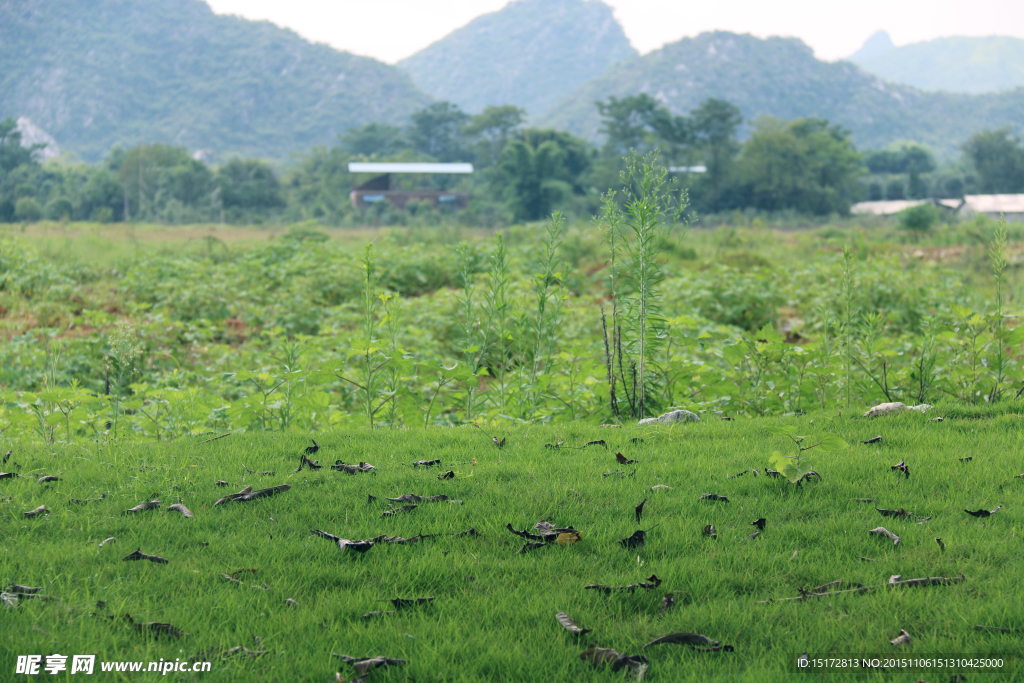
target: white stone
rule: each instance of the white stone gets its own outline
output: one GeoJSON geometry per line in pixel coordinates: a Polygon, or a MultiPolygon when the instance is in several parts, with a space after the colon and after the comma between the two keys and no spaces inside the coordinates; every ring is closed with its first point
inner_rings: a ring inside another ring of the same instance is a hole
{"type": "Polygon", "coordinates": [[[923,413],[932,408],[930,404],[922,404],[915,406],[907,406],[901,402],[892,402],[888,403],[883,403],[871,408],[862,415],[871,418],[901,412],[905,410],[911,410],[923,413]]]}
{"type": "Polygon", "coordinates": [[[664,424],[670,424],[678,422],[700,422],[700,417],[691,411],[683,410],[676,410],[664,414],[655,418],[647,418],[639,421],[637,425],[664,424]]]}

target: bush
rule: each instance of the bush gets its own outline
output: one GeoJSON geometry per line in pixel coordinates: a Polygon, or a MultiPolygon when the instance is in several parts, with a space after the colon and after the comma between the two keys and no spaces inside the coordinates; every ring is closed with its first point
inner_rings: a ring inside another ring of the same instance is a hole
{"type": "Polygon", "coordinates": [[[73,207],[70,201],[65,198],[53,198],[46,206],[46,217],[51,220],[70,220],[73,213],[73,207]]]}
{"type": "Polygon", "coordinates": [[[30,222],[34,222],[43,218],[43,211],[38,202],[33,197],[23,197],[18,199],[15,205],[15,217],[19,220],[30,222]]]}
{"type": "Polygon", "coordinates": [[[901,229],[917,233],[925,233],[931,230],[932,227],[939,222],[941,218],[940,209],[932,204],[926,203],[906,209],[898,213],[898,217],[901,229]]]}

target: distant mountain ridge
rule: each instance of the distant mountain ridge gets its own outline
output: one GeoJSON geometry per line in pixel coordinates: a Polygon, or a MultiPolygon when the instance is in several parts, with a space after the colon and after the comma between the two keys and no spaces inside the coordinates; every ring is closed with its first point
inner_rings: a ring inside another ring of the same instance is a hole
{"type": "Polygon", "coordinates": [[[532,118],[541,115],[571,91],[604,72],[609,66],[637,54],[608,6],[598,0],[514,0],[501,10],[478,17],[463,27],[399,63],[421,89],[438,99],[454,102],[467,111],[475,113],[490,105],[512,104],[524,108],[532,118]]]}
{"type": "Polygon", "coordinates": [[[898,47],[894,46],[886,33],[882,31],[872,36],[858,52],[848,58],[866,70],[889,81],[906,84],[925,90],[981,94],[1011,89],[1024,86],[1024,39],[1005,36],[971,37],[957,36],[945,37],[898,47]]]}
{"type": "Polygon", "coordinates": [[[375,121],[399,123],[431,101],[398,68],[308,41],[273,24],[214,14],[205,1],[193,0],[0,0],[0,117],[26,117],[52,135],[63,149],[76,151],[86,161],[100,160],[112,146],[157,142],[180,145],[219,160],[235,154],[281,160],[314,146],[332,144],[343,130],[375,121]]]}
{"type": "Polygon", "coordinates": [[[796,38],[764,38],[719,31],[680,40],[650,53],[612,66],[605,74],[581,86],[546,113],[537,124],[563,129],[587,138],[598,139],[601,121],[594,102],[643,92],[654,96],[675,113],[687,113],[709,97],[726,99],[740,108],[748,126],[760,114],[786,119],[812,116],[826,118],[849,129],[858,148],[879,148],[900,140],[914,140],[930,145],[939,153],[950,154],[975,130],[1006,125],[1020,126],[1024,119],[1024,89],[1003,93],[978,96],[923,92],[908,86],[888,83],[848,62],[824,62],[815,58],[812,49],[796,38]]]}

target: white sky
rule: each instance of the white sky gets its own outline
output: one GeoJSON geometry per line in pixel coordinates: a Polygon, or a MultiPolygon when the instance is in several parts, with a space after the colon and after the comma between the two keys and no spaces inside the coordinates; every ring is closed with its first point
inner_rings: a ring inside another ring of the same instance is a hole
{"type": "MultiPolygon", "coordinates": [[[[820,59],[834,60],[854,53],[875,30],[886,29],[897,46],[947,35],[1009,35],[1024,38],[1024,0],[762,0],[704,0],[700,2],[677,0],[607,0],[636,49],[645,53],[686,36],[717,29],[764,36],[783,35],[799,37],[813,48],[820,59]]],[[[394,64],[480,15],[502,8],[509,0],[206,0],[216,12],[267,20],[292,29],[309,39],[394,64]]]]}

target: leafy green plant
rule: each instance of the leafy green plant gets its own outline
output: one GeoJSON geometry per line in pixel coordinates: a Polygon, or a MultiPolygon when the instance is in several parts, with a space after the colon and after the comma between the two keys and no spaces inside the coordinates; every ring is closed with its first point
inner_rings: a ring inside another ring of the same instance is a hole
{"type": "Polygon", "coordinates": [[[676,228],[688,204],[685,192],[674,198],[669,190],[667,170],[656,162],[656,153],[641,157],[634,153],[625,159],[626,167],[621,175],[624,197],[620,205],[612,198],[605,201],[604,221],[611,254],[615,294],[618,304],[613,310],[613,329],[615,333],[615,349],[622,383],[633,418],[643,418],[657,405],[651,385],[655,383],[656,368],[653,362],[657,347],[663,342],[665,323],[661,314],[659,286],[664,278],[659,258],[659,248],[664,242],[664,233],[676,228]],[[624,356],[628,356],[629,373],[628,380],[624,368],[624,356]],[[626,262],[620,266],[616,261],[621,253],[626,262]],[[623,329],[626,333],[625,349],[622,342],[623,329]]]}
{"type": "Polygon", "coordinates": [[[832,433],[826,433],[813,437],[801,436],[797,435],[798,426],[794,425],[767,426],[770,435],[787,438],[796,450],[793,454],[788,455],[780,451],[773,451],[769,461],[775,469],[788,479],[791,483],[798,484],[814,470],[808,457],[803,454],[815,448],[820,452],[836,451],[847,448],[848,444],[844,440],[832,433]]]}

